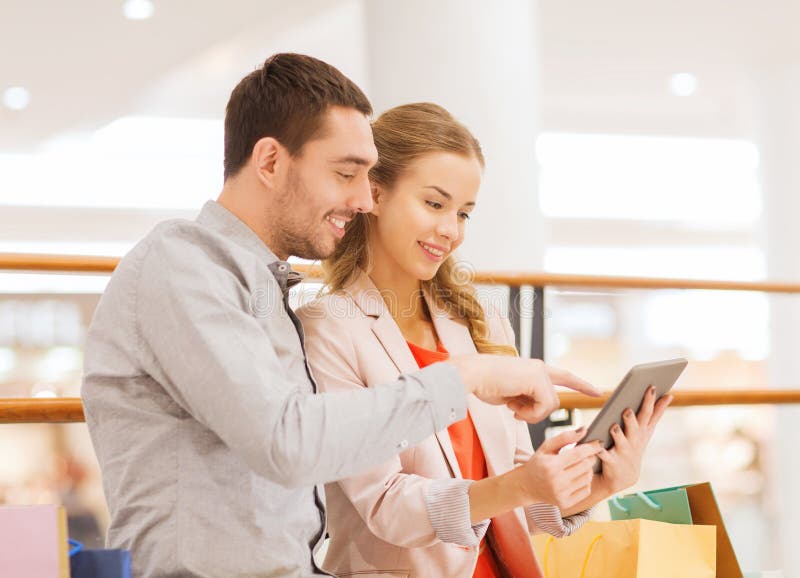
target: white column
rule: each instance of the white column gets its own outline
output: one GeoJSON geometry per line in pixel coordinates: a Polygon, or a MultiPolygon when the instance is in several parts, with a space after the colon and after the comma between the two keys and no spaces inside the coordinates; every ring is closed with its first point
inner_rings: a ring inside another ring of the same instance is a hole
{"type": "MultiPolygon", "coordinates": [[[[760,152],[760,165],[764,199],[763,238],[769,279],[800,282],[800,144],[800,66],[782,66],[759,74],[755,83],[754,100],[758,112],[755,133],[760,152]]],[[[774,505],[780,558],[772,565],[784,569],[784,576],[800,576],[800,527],[796,524],[800,516],[800,500],[798,496],[800,481],[800,406],[783,406],[776,411],[773,487],[778,501],[774,505]]],[[[771,350],[769,363],[770,381],[775,387],[800,388],[800,295],[771,297],[771,350]]]]}
{"type": "Polygon", "coordinates": [[[395,105],[418,101],[429,101],[442,105],[468,126],[481,142],[487,162],[484,179],[475,214],[469,225],[461,256],[479,270],[539,270],[542,262],[542,224],[537,197],[537,171],[535,153],[537,126],[537,81],[536,2],[531,0],[510,0],[494,4],[476,0],[365,0],[368,62],[367,90],[377,113],[395,105]]]}

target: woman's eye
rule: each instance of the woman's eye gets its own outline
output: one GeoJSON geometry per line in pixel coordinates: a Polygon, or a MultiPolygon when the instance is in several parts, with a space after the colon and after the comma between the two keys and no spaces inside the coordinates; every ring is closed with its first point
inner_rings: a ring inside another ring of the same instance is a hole
{"type": "Polygon", "coordinates": [[[353,179],[355,175],[353,174],[348,174],[339,172],[338,174],[343,178],[348,181],[353,179]]]}
{"type": "Polygon", "coordinates": [[[426,201],[427,205],[437,210],[442,208],[442,204],[435,201],[426,201]]]}
{"type": "Polygon", "coordinates": [[[460,219],[465,221],[470,219],[470,217],[469,213],[464,212],[460,212],[458,216],[459,216],[460,219]]]}

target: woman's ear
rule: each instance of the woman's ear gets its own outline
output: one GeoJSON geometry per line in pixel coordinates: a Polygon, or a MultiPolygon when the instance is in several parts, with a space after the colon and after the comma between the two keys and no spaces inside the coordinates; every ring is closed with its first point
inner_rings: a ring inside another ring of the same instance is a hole
{"type": "Polygon", "coordinates": [[[379,185],[374,183],[370,183],[370,187],[372,196],[373,204],[372,210],[369,213],[378,217],[380,209],[379,206],[382,199],[382,191],[379,185]]]}

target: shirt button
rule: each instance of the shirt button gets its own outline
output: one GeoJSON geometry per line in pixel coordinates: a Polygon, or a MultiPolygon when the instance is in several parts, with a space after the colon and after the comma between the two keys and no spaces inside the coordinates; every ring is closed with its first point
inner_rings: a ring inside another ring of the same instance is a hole
{"type": "Polygon", "coordinates": [[[457,416],[455,410],[451,410],[451,412],[449,416],[450,420],[451,421],[455,421],[457,416]]]}
{"type": "Polygon", "coordinates": [[[278,270],[282,272],[284,272],[287,270],[287,266],[285,264],[281,264],[278,266],[278,270]]]}
{"type": "Polygon", "coordinates": [[[408,446],[409,445],[407,440],[402,440],[399,444],[399,448],[404,449],[406,449],[408,446]]]}

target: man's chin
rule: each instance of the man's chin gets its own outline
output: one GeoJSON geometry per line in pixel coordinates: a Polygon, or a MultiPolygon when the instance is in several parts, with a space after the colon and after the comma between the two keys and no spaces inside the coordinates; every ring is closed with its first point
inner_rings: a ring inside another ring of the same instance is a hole
{"type": "Polygon", "coordinates": [[[336,247],[335,243],[325,247],[317,246],[307,246],[297,250],[293,255],[299,258],[314,261],[328,259],[334,252],[336,247]]]}

